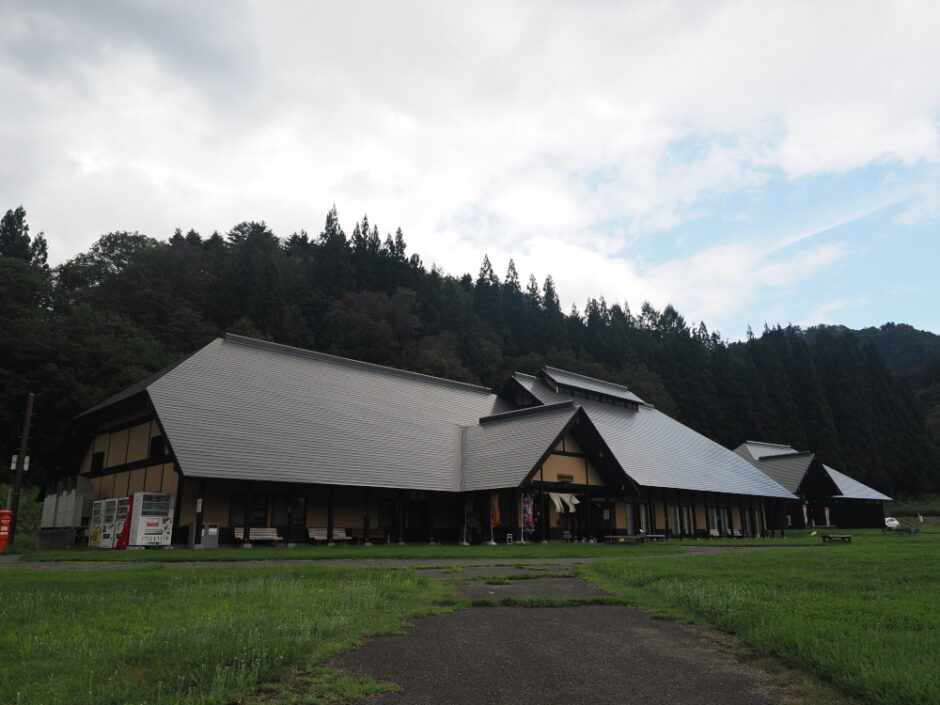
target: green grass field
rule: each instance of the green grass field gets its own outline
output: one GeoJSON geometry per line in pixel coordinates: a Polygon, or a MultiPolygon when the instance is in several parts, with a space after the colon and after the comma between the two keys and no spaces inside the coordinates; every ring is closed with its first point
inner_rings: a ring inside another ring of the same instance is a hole
{"type": "Polygon", "coordinates": [[[854,544],[830,545],[813,550],[801,549],[718,554],[678,560],[664,559],[605,561],[581,568],[582,574],[619,597],[678,618],[702,622],[737,635],[760,654],[772,656],[831,683],[864,702],[880,705],[935,705],[940,702],[940,536],[932,534],[881,537],[880,533],[860,536],[854,544]]]}
{"type": "MultiPolygon", "coordinates": [[[[0,654],[0,702],[37,705],[226,704],[261,683],[287,679],[287,685],[270,685],[261,701],[292,702],[283,691],[300,683],[312,696],[333,689],[345,693],[369,692],[377,684],[349,679],[327,669],[312,670],[328,656],[350,649],[366,635],[399,631],[407,618],[427,613],[435,602],[450,597],[453,589],[444,583],[423,578],[410,570],[279,567],[269,568],[190,568],[179,566],[136,566],[125,570],[87,571],[4,569],[0,574],[0,654]]],[[[301,702],[320,703],[328,700],[308,699],[301,702]]]]}
{"type": "MultiPolygon", "coordinates": [[[[38,705],[131,703],[222,705],[233,702],[275,705],[334,703],[379,689],[383,685],[350,677],[323,666],[328,656],[347,650],[369,635],[400,630],[408,618],[438,610],[473,607],[473,601],[454,601],[450,584],[425,578],[412,569],[312,567],[286,561],[270,566],[199,566],[146,562],[103,570],[7,567],[0,569],[0,653],[13,656],[0,660],[0,702],[38,705]]],[[[681,557],[665,555],[683,550],[678,542],[640,546],[564,544],[484,547],[395,546],[199,551],[74,551],[28,555],[33,559],[167,561],[287,558],[465,558],[469,559],[591,557],[603,559],[577,570],[615,595],[600,602],[638,604],[677,618],[702,622],[736,634],[756,651],[830,682],[859,701],[880,705],[936,705],[940,699],[940,536],[927,530],[911,536],[884,535],[879,531],[853,531],[853,544],[823,544],[819,536],[793,532],[784,539],[728,542],[738,548],[752,544],[776,549],[681,557]]],[[[554,606],[551,600],[516,600],[515,607],[554,606]]],[[[701,541],[695,547],[717,546],[725,542],[701,541]]]]}

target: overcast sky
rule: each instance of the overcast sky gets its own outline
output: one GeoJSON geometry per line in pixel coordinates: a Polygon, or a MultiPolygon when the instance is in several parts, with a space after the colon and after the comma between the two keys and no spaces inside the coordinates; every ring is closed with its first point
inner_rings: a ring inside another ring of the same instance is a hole
{"type": "Polygon", "coordinates": [[[601,294],[610,302],[673,304],[687,317],[735,338],[766,323],[875,325],[894,320],[940,333],[940,133],[940,2],[426,2],[5,2],[0,7],[0,210],[24,205],[33,232],[45,230],[54,264],[70,258],[110,230],[136,230],[165,240],[177,228],[225,232],[241,220],[264,220],[283,238],[300,229],[318,233],[332,203],[348,233],[364,213],[384,234],[402,226],[410,251],[454,274],[476,273],[486,253],[501,277],[513,257],[522,277],[554,275],[565,309],[601,294]]]}

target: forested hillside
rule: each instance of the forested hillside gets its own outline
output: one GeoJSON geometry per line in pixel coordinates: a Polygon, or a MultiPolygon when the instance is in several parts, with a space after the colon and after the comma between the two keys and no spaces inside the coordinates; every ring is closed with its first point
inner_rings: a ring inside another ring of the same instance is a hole
{"type": "Polygon", "coordinates": [[[646,303],[634,313],[625,302],[588,301],[583,310],[562,311],[552,278],[523,280],[512,263],[500,278],[485,257],[477,275],[456,276],[425,265],[417,254],[407,252],[402,232],[384,235],[364,217],[346,237],[334,207],[319,234],[295,233],[281,240],[261,222],[240,223],[224,235],[177,231],[167,242],[129,231],[105,234],[86,252],[52,270],[46,264],[45,239],[31,236],[22,207],[6,214],[0,227],[0,457],[8,458],[17,442],[25,393],[37,392],[32,449],[34,477],[48,472],[69,417],[228,331],[495,387],[513,370],[533,372],[546,363],[621,382],[666,412],[730,448],[747,439],[781,442],[817,451],[826,462],[890,493],[915,493],[940,487],[940,454],[925,425],[924,415],[906,384],[890,371],[881,354],[850,331],[817,329],[810,342],[799,328],[769,328],[741,343],[727,343],[703,324],[691,325],[670,305],[659,312],[646,303]]]}
{"type": "Polygon", "coordinates": [[[879,328],[870,327],[855,332],[861,342],[871,342],[884,357],[889,368],[911,387],[926,416],[927,425],[935,439],[940,438],[940,335],[916,329],[906,324],[887,323],[879,328]]]}

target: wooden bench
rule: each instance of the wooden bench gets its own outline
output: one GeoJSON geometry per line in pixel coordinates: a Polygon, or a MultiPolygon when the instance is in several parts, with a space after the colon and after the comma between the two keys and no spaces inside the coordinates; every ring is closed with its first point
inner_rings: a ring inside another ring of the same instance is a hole
{"type": "MultiPolygon", "coordinates": [[[[327,528],[308,528],[308,538],[311,542],[318,543],[325,543],[330,542],[327,528]]],[[[346,530],[333,528],[332,542],[345,542],[350,540],[350,537],[346,534],[346,530]]]]}
{"type": "Polygon", "coordinates": [[[845,542],[852,542],[852,535],[823,534],[822,533],[821,537],[824,542],[840,541],[845,542]]]}
{"type": "Polygon", "coordinates": [[[608,543],[626,543],[641,544],[645,542],[646,538],[645,536],[635,535],[605,535],[604,540],[608,543]]]}
{"type": "MultiPolygon", "coordinates": [[[[248,543],[257,542],[269,542],[274,543],[283,541],[283,538],[278,535],[276,528],[270,527],[250,527],[249,534],[248,543]]],[[[236,540],[245,542],[243,527],[234,527],[234,536],[236,540]]]]}
{"type": "Polygon", "coordinates": [[[364,543],[380,542],[385,543],[389,542],[389,538],[383,528],[369,528],[367,536],[363,528],[354,528],[350,530],[350,539],[364,543]]]}

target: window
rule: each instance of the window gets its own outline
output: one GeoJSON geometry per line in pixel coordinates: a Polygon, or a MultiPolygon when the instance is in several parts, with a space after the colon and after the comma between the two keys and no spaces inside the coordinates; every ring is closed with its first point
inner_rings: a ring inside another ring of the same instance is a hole
{"type": "Polygon", "coordinates": [[[644,533],[650,533],[653,527],[652,516],[652,507],[648,504],[639,504],[638,506],[640,531],[644,533]]]}
{"type": "MultiPolygon", "coordinates": [[[[260,494],[253,494],[250,498],[251,504],[249,508],[250,524],[251,527],[267,527],[267,512],[268,496],[260,494]]],[[[244,493],[234,493],[230,495],[230,505],[229,526],[236,527],[244,526],[244,519],[245,497],[244,493]]]]}
{"type": "Polygon", "coordinates": [[[99,472],[103,470],[104,464],[104,457],[105,455],[103,451],[93,453],[91,457],[91,472],[99,472]]]}
{"type": "Polygon", "coordinates": [[[272,496],[272,504],[271,511],[272,517],[271,522],[273,526],[284,526],[289,524],[289,497],[282,495],[272,496]]]}
{"type": "Polygon", "coordinates": [[[635,514],[634,505],[629,503],[625,505],[626,513],[626,527],[628,535],[633,535],[636,533],[635,522],[635,514]]]}
{"type": "Polygon", "coordinates": [[[155,460],[158,459],[162,459],[166,455],[164,439],[162,435],[151,437],[150,442],[149,459],[155,460]]]}
{"type": "Polygon", "coordinates": [[[669,505],[669,532],[673,535],[678,535],[684,532],[681,522],[680,505],[669,505]]]}
{"type": "Polygon", "coordinates": [[[295,496],[293,506],[289,503],[291,498],[287,495],[278,495],[271,498],[271,525],[277,527],[290,525],[303,526],[306,524],[306,497],[302,496],[295,496]]]}

